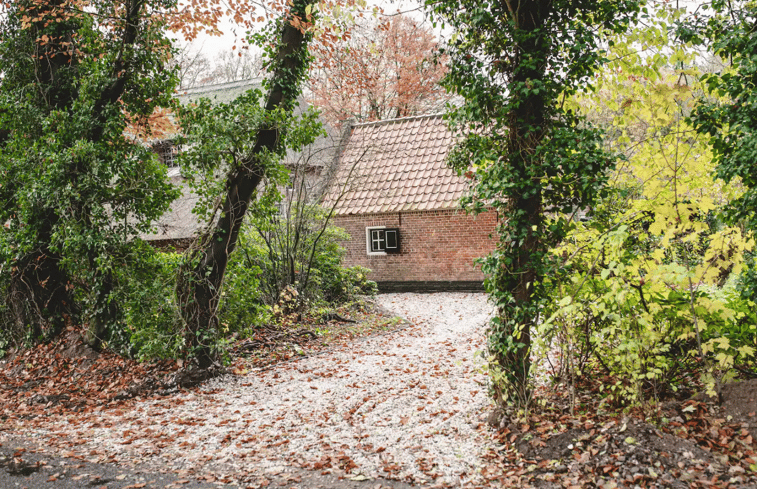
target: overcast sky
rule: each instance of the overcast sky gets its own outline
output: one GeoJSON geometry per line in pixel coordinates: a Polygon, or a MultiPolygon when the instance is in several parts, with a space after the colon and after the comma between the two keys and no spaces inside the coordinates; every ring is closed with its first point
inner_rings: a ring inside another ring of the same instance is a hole
{"type": "MultiPolygon", "coordinates": [[[[220,52],[230,51],[235,44],[239,48],[245,36],[245,28],[236,25],[230,22],[226,22],[222,28],[224,35],[219,37],[204,35],[195,40],[190,46],[193,52],[201,51],[212,60],[214,55],[220,52]]],[[[419,21],[424,20],[424,14],[421,2],[410,0],[397,1],[381,0],[368,0],[369,8],[375,5],[383,8],[385,14],[396,14],[398,11],[411,16],[419,21]]]]}
{"type": "MultiPolygon", "coordinates": [[[[220,37],[203,35],[190,45],[191,52],[202,52],[212,61],[217,53],[231,51],[235,44],[238,49],[244,44],[245,31],[244,27],[237,26],[228,21],[222,28],[224,35],[220,37]]],[[[431,27],[430,21],[426,18],[423,7],[423,0],[367,0],[369,8],[376,6],[381,7],[386,15],[391,15],[399,12],[410,16],[420,22],[425,22],[431,27]]],[[[704,0],[673,0],[675,5],[681,7],[685,7],[691,12],[704,0]]],[[[439,28],[434,28],[437,38],[442,34],[439,28]]],[[[650,0],[649,4],[653,4],[665,0],[650,0]]]]}

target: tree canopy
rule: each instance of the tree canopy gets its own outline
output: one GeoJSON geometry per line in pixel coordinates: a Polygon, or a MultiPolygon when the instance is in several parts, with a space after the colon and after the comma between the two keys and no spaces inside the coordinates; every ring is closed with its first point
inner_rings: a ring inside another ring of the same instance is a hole
{"type": "Polygon", "coordinates": [[[446,56],[439,56],[439,48],[432,31],[405,15],[397,15],[378,20],[374,19],[351,28],[348,37],[329,45],[315,44],[313,51],[315,61],[311,76],[312,103],[319,108],[327,121],[336,126],[349,119],[362,122],[409,116],[441,111],[448,97],[439,83],[446,70],[446,56]]]}
{"type": "Polygon", "coordinates": [[[177,195],[165,178],[165,170],[151,151],[127,132],[129,124],[139,126],[156,108],[169,106],[176,79],[174,72],[165,68],[172,51],[161,20],[154,15],[162,10],[164,2],[141,0],[97,3],[82,9],[74,2],[52,0],[44,2],[20,1],[5,6],[0,32],[0,64],[3,68],[0,95],[0,172],[2,176],[0,221],[8,223],[2,234],[2,260],[11,271],[11,295],[17,328],[32,324],[32,335],[57,334],[66,322],[85,320],[92,325],[90,343],[98,345],[103,324],[118,315],[109,295],[117,284],[114,270],[122,260],[129,260],[133,237],[147,229],[177,195]]]}

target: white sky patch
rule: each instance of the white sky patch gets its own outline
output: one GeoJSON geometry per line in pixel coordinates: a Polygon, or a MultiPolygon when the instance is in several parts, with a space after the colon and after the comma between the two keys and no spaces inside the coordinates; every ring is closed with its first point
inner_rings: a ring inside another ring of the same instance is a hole
{"type": "MultiPolygon", "coordinates": [[[[243,49],[246,45],[250,50],[257,51],[257,47],[251,46],[246,42],[247,30],[244,26],[237,25],[230,19],[226,19],[221,26],[222,36],[211,36],[206,34],[200,35],[191,44],[179,39],[179,47],[188,46],[192,53],[202,53],[212,60],[220,53],[231,52],[236,45],[236,50],[243,49]]],[[[368,0],[368,12],[375,6],[382,8],[385,15],[394,15],[401,14],[408,15],[421,24],[427,24],[430,28],[431,24],[425,13],[425,9],[422,2],[414,1],[408,1],[368,0]]],[[[439,38],[439,29],[434,29],[435,33],[439,38]]]]}

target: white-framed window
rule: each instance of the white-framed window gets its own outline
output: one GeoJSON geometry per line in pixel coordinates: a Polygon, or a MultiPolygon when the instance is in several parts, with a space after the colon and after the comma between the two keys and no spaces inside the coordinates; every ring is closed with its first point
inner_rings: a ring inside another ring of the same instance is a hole
{"type": "Polygon", "coordinates": [[[161,162],[163,164],[169,169],[178,168],[178,163],[177,158],[180,148],[171,141],[164,141],[153,146],[154,150],[158,155],[161,162]]]}
{"type": "Polygon", "coordinates": [[[166,144],[162,149],[160,155],[161,159],[165,166],[169,168],[173,168],[178,167],[177,157],[179,148],[172,144],[166,144]]]}
{"type": "Polygon", "coordinates": [[[379,227],[366,227],[366,250],[368,255],[381,255],[400,252],[400,234],[398,228],[387,228],[383,226],[379,227]]]}

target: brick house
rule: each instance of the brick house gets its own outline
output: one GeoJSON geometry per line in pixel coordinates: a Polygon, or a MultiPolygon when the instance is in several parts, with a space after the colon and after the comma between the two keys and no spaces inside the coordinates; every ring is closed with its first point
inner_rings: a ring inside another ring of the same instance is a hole
{"type": "Polygon", "coordinates": [[[342,243],[346,250],[345,265],[352,266],[359,265],[372,269],[369,278],[378,282],[380,291],[401,290],[481,290],[484,275],[474,263],[475,259],[489,254],[497,243],[493,233],[499,216],[493,211],[471,216],[460,209],[459,200],[467,188],[466,180],[446,165],[446,157],[454,142],[454,137],[439,114],[359,124],[347,128],[336,171],[324,200],[324,207],[334,207],[333,223],[347,231],[351,237],[349,241],[342,243]]]}

